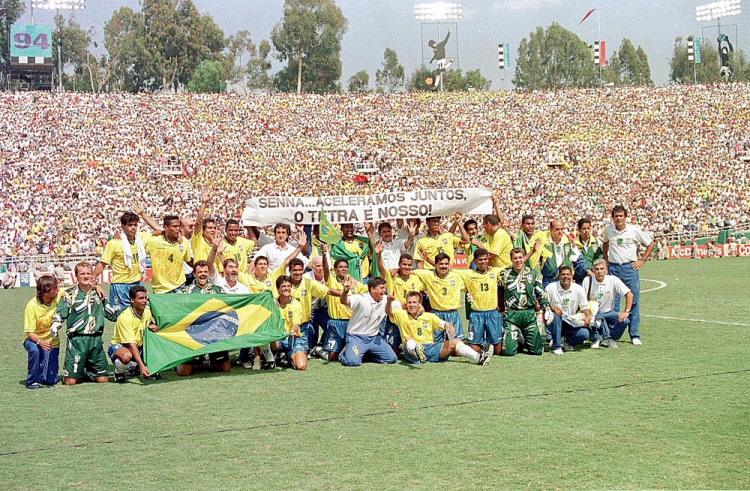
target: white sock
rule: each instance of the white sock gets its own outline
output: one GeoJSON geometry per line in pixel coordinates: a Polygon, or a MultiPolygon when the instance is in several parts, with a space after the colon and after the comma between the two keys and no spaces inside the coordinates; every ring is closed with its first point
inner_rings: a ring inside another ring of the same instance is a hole
{"type": "Polygon", "coordinates": [[[405,345],[405,349],[408,355],[414,359],[418,359],[418,356],[415,351],[416,347],[416,342],[411,338],[406,341],[405,345]]]}
{"type": "Polygon", "coordinates": [[[271,362],[275,361],[275,358],[273,353],[271,349],[270,350],[270,345],[265,345],[260,348],[263,356],[266,360],[267,362],[271,362]]]}
{"type": "Polygon", "coordinates": [[[320,354],[320,358],[324,360],[328,361],[329,359],[330,352],[323,350],[320,354]]]}
{"type": "Polygon", "coordinates": [[[460,340],[456,346],[456,352],[462,357],[468,358],[478,364],[479,360],[480,354],[472,349],[472,348],[468,346],[461,341],[460,340]]]}
{"type": "Polygon", "coordinates": [[[116,359],[115,359],[114,363],[115,367],[115,373],[121,374],[126,372],[128,368],[128,365],[123,364],[123,363],[116,359]]]}

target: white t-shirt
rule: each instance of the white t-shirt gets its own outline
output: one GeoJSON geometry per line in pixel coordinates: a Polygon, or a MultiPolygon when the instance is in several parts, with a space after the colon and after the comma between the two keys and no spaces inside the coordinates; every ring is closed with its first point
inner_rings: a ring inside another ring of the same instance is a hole
{"type": "MultiPolygon", "coordinates": [[[[281,265],[285,259],[291,255],[296,249],[297,247],[287,242],[283,248],[274,243],[261,247],[255,257],[264,256],[268,258],[268,270],[273,271],[281,265]]],[[[300,253],[297,257],[303,261],[306,267],[309,262],[308,258],[301,254],[300,253]]]]}
{"type": "Polygon", "coordinates": [[[383,252],[381,255],[384,265],[389,270],[397,269],[400,256],[408,251],[404,248],[405,240],[399,239],[393,239],[391,242],[383,243],[385,247],[383,252]]]}
{"type": "Polygon", "coordinates": [[[352,295],[348,297],[352,314],[347,329],[347,334],[352,334],[366,336],[375,336],[379,334],[380,330],[380,325],[385,316],[385,308],[387,300],[384,294],[380,302],[375,302],[372,298],[369,293],[361,295],[352,295]]]}
{"type": "Polygon", "coordinates": [[[571,284],[568,290],[563,289],[559,281],[548,284],[545,289],[551,306],[560,308],[564,315],[570,316],[574,315],[580,310],[589,309],[588,301],[586,297],[586,292],[581,286],[575,283],[571,284]]]}
{"type": "Polygon", "coordinates": [[[220,275],[217,274],[209,279],[212,284],[219,287],[223,289],[225,293],[230,294],[249,294],[250,292],[247,286],[242,283],[238,281],[234,287],[230,287],[226,281],[226,279],[220,275]]]}
{"type": "MultiPolygon", "coordinates": [[[[311,310],[314,311],[318,309],[327,308],[327,302],[326,298],[322,298],[312,297],[311,304],[311,310]]],[[[312,280],[322,284],[325,286],[324,281],[320,281],[315,278],[314,271],[309,271],[303,274],[303,278],[308,278],[312,280]]]]}
{"type": "Polygon", "coordinates": [[[650,235],[642,231],[640,227],[632,225],[626,224],[624,230],[619,232],[613,223],[605,227],[603,238],[603,242],[609,243],[608,261],[613,263],[620,264],[628,263],[637,260],[638,245],[649,246],[653,240],[650,235]]]}
{"type": "Polygon", "coordinates": [[[613,310],[614,306],[614,296],[617,294],[624,296],[631,291],[620,279],[612,275],[606,275],[600,284],[594,277],[589,276],[584,279],[581,287],[585,293],[589,291],[589,284],[593,281],[590,292],[589,299],[599,301],[599,311],[603,313],[613,310]]]}

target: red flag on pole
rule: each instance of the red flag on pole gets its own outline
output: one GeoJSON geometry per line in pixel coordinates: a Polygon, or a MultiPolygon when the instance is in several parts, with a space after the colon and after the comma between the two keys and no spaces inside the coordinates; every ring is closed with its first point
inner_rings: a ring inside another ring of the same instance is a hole
{"type": "Polygon", "coordinates": [[[579,25],[583,23],[596,9],[595,8],[590,10],[587,13],[579,23],[579,25]]]}

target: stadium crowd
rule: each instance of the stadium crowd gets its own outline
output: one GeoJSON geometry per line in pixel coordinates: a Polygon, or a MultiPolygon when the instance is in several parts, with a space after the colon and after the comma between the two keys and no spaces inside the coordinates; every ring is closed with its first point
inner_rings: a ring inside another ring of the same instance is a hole
{"type": "Polygon", "coordinates": [[[518,230],[522,213],[533,212],[540,224],[559,218],[571,232],[578,217],[591,216],[595,235],[602,231],[612,205],[623,202],[632,212],[634,222],[650,233],[696,229],[748,221],[749,162],[735,158],[750,145],[750,84],[730,84],[562,90],[555,92],[503,92],[297,95],[282,94],[222,95],[172,94],[0,93],[2,210],[0,214],[0,252],[5,255],[101,253],[122,212],[146,202],[153,217],[174,213],[193,214],[200,204],[200,188],[208,186],[219,196],[209,213],[222,217],[239,217],[245,198],[262,195],[302,195],[368,194],[385,190],[445,187],[491,187],[502,200],[509,231],[518,230]],[[355,161],[373,162],[380,170],[365,182],[356,182],[355,161]],[[161,175],[160,166],[176,156],[183,167],[181,176],[161,175]],[[543,166],[544,161],[558,162],[558,156],[566,168],[543,166]]]}

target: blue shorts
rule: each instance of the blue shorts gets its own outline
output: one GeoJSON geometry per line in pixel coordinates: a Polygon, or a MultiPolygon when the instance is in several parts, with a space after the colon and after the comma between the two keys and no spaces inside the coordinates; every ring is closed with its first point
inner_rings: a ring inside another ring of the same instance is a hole
{"type": "Polygon", "coordinates": [[[350,334],[346,334],[345,340],[346,344],[344,351],[339,358],[343,366],[360,366],[364,361],[385,364],[391,364],[396,363],[398,359],[392,348],[387,344],[382,336],[367,336],[350,334]]]}
{"type": "Polygon", "coordinates": [[[344,348],[345,342],[346,330],[349,323],[349,319],[330,319],[323,337],[324,350],[330,352],[339,353],[344,348]]]}
{"type": "Polygon", "coordinates": [[[501,343],[503,338],[502,322],[498,311],[495,309],[484,311],[472,311],[469,318],[468,335],[468,340],[469,344],[480,345],[486,340],[487,343],[493,345],[501,343]]]}
{"type": "Polygon", "coordinates": [[[402,343],[400,332],[397,325],[396,325],[388,318],[386,318],[385,323],[384,336],[389,346],[394,347],[399,347],[402,343]]]}
{"type": "Polygon", "coordinates": [[[142,286],[142,282],[135,282],[133,283],[113,283],[110,285],[109,298],[109,303],[114,307],[119,307],[120,309],[124,309],[131,305],[129,294],[130,288],[134,286],[142,286]]]}
{"type": "MultiPolygon", "coordinates": [[[[439,343],[423,343],[427,360],[427,362],[442,362],[446,360],[440,360],[439,355],[443,345],[442,341],[439,343]]],[[[421,364],[420,360],[411,358],[405,350],[404,354],[404,358],[411,363],[417,364],[421,364]]]]}
{"type": "MultiPolygon", "coordinates": [[[[110,358],[114,363],[115,359],[114,356],[116,351],[120,349],[120,348],[124,348],[128,349],[128,346],[118,343],[111,344],[108,345],[107,353],[110,358]]],[[[143,359],[143,348],[141,345],[139,348],[139,352],[141,356],[141,359],[143,359]]]]}
{"type": "Polygon", "coordinates": [[[295,336],[292,347],[292,338],[291,336],[279,341],[279,351],[285,352],[289,358],[295,353],[308,351],[307,330],[301,327],[300,330],[301,336],[295,336]]]}
{"type": "MultiPolygon", "coordinates": [[[[464,339],[464,334],[461,321],[457,310],[444,311],[432,310],[432,313],[438,316],[442,320],[449,322],[454,326],[455,330],[454,339],[464,339]]],[[[434,336],[436,342],[443,342],[446,338],[445,334],[441,331],[435,331],[434,336]]]]}

